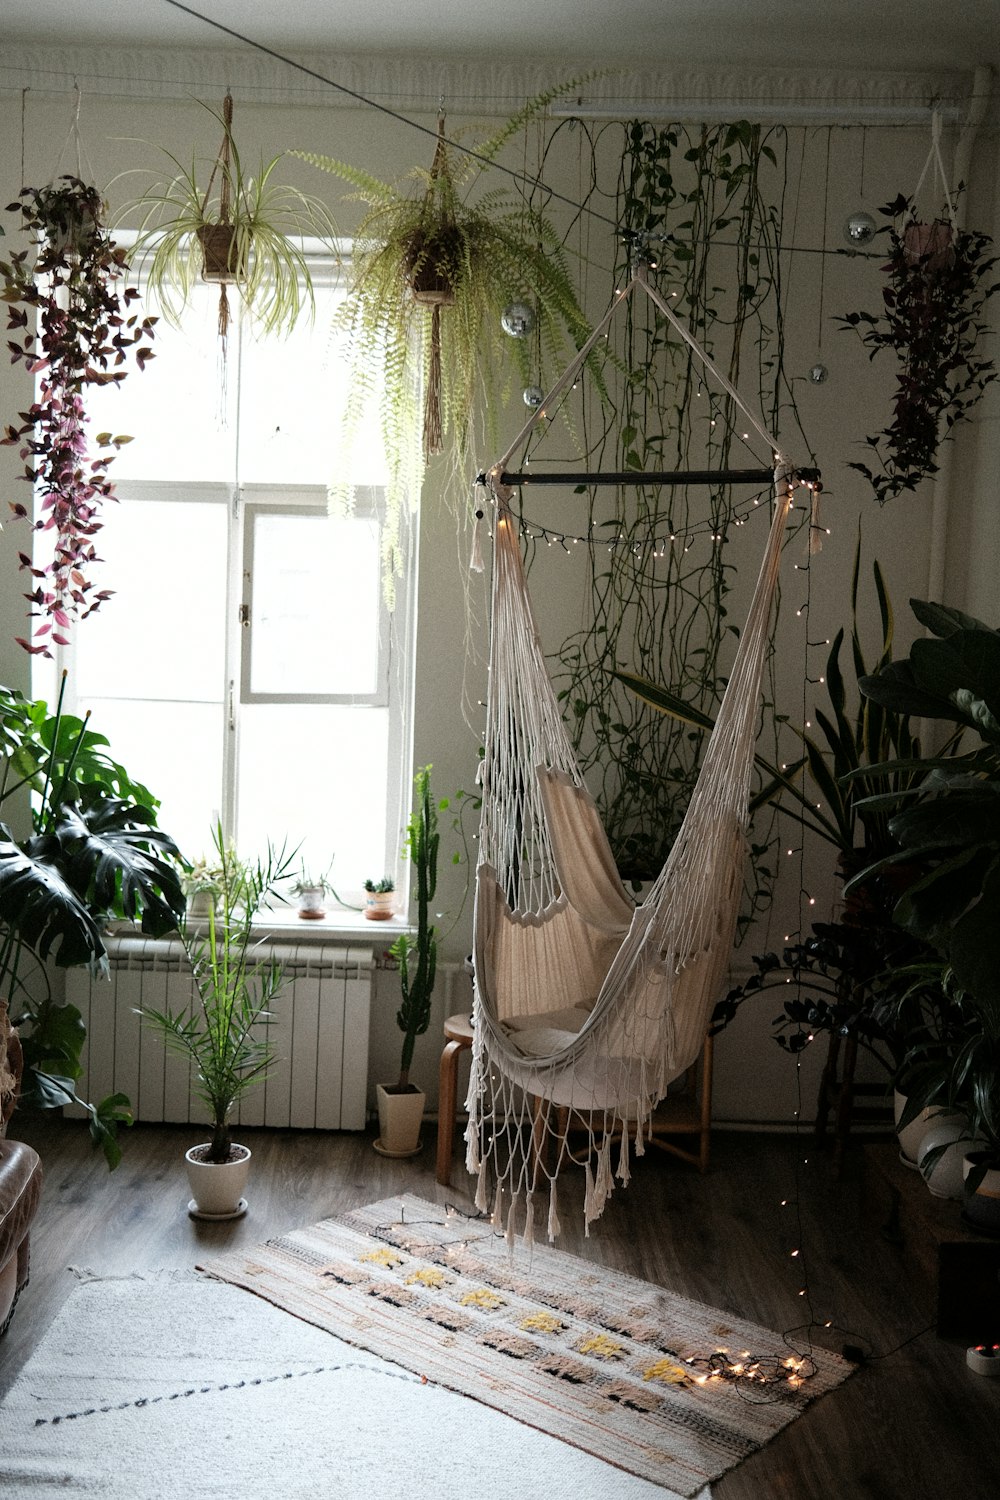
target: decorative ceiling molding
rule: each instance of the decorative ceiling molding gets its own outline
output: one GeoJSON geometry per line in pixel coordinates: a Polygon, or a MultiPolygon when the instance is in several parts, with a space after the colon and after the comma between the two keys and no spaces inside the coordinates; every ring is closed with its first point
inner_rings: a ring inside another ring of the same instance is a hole
{"type": "MultiPolygon", "coordinates": [[[[441,99],[451,114],[506,115],[557,80],[588,72],[588,64],[550,58],[525,63],[495,59],[322,53],[293,60],[306,72],[267,54],[244,49],[84,48],[15,45],[5,49],[0,69],[0,92],[62,95],[79,86],[84,96],[181,100],[194,96],[217,95],[229,85],[245,104],[354,108],[360,102],[321,80],[334,80],[342,88],[401,111],[435,112],[441,99]]],[[[970,94],[971,74],[954,72],[888,73],[793,69],[745,71],[732,65],[718,69],[616,69],[588,83],[581,93],[589,106],[600,109],[622,102],[634,103],[635,111],[669,117],[670,101],[683,101],[686,108],[703,102],[716,115],[732,106],[732,118],[740,118],[740,106],[774,107],[774,118],[780,118],[782,103],[812,105],[842,123],[863,122],[875,111],[905,106],[930,108],[932,100],[964,112],[970,94]]]]}

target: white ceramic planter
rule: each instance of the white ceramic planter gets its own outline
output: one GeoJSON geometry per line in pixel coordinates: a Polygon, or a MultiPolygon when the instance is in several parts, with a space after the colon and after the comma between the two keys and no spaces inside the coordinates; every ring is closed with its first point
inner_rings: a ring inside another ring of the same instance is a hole
{"type": "Polygon", "coordinates": [[[894,1094],[894,1117],[896,1125],[896,1132],[900,1147],[900,1159],[904,1165],[917,1169],[921,1143],[924,1135],[933,1123],[962,1117],[954,1113],[935,1106],[924,1108],[917,1117],[900,1131],[899,1124],[907,1102],[907,1096],[895,1089],[894,1094]]]}
{"type": "Polygon", "coordinates": [[[971,1145],[965,1118],[960,1115],[950,1115],[931,1123],[922,1136],[918,1153],[918,1167],[932,1195],[939,1198],[962,1199],[964,1190],[963,1161],[971,1145]],[[929,1154],[939,1148],[944,1148],[932,1163],[928,1161],[929,1154]]]}
{"type": "Polygon", "coordinates": [[[246,1212],[247,1204],[244,1194],[252,1153],[244,1146],[235,1146],[235,1150],[243,1153],[239,1160],[221,1163],[200,1161],[197,1154],[207,1149],[207,1143],[189,1149],[185,1156],[185,1160],[192,1197],[187,1209],[192,1217],[210,1220],[221,1220],[239,1217],[246,1212]]]}
{"type": "MultiPolygon", "coordinates": [[[[965,1196],[963,1217],[969,1226],[995,1237],[1000,1237],[1000,1166],[988,1168],[976,1191],[965,1196]]],[[[982,1160],[982,1153],[966,1152],[963,1164],[963,1180],[967,1178],[973,1166],[982,1160]]]]}
{"type": "Polygon", "coordinates": [[[297,903],[298,916],[305,920],[315,920],[324,919],[326,915],[325,904],[325,894],[322,887],[308,887],[300,890],[298,894],[297,903]]]}
{"type": "Polygon", "coordinates": [[[405,1157],[417,1154],[421,1150],[420,1135],[426,1095],[414,1086],[404,1092],[397,1092],[380,1084],[376,1088],[380,1134],[375,1145],[380,1154],[392,1157],[405,1157]]]}

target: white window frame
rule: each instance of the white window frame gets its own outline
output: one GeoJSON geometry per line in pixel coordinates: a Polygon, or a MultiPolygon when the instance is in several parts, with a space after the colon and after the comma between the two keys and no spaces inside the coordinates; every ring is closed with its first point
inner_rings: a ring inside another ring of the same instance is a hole
{"type": "MultiPolygon", "coordinates": [[[[216,501],[227,506],[227,549],[225,675],[221,688],[223,727],[222,805],[220,815],[225,837],[232,838],[238,825],[239,720],[242,703],[340,703],[389,707],[386,797],[386,836],[383,869],[402,890],[400,852],[411,793],[418,516],[416,507],[402,517],[403,574],[395,579],[395,606],[390,612],[382,599],[379,615],[379,691],[374,695],[289,694],[284,696],[249,693],[249,640],[245,640],[246,606],[252,604],[245,577],[252,529],[246,519],[256,506],[286,511],[296,505],[326,510],[326,493],[320,486],[294,484],[279,488],[272,484],[240,484],[238,475],[229,481],[123,480],[119,487],[127,500],[216,501]]],[[[52,662],[36,657],[33,663],[34,692],[53,701],[59,672],[67,671],[66,711],[76,712],[75,681],[76,630],[70,630],[70,645],[56,648],[52,662]]],[[[336,281],[338,273],[327,258],[317,257],[313,273],[317,284],[336,281]]],[[[378,510],[381,491],[359,485],[356,504],[364,510],[378,510]]],[[[240,359],[240,339],[231,339],[230,361],[240,359]]],[[[143,695],[122,692],[121,700],[143,695]]]]}

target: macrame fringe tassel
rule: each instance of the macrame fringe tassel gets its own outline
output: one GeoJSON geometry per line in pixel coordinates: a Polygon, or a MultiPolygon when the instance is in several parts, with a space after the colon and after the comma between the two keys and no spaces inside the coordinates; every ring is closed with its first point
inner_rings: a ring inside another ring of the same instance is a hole
{"type": "Polygon", "coordinates": [[[440,304],[434,303],[431,317],[430,356],[424,415],[423,442],[425,457],[441,454],[443,447],[443,439],[441,405],[441,390],[442,386],[441,357],[440,304]]]}
{"type": "Polygon", "coordinates": [[[502,1224],[502,1186],[498,1185],[496,1191],[491,1217],[491,1224],[494,1230],[500,1231],[502,1224]]]}
{"type": "Polygon", "coordinates": [[[516,1224],[517,1194],[515,1193],[512,1198],[508,1213],[504,1236],[509,1251],[513,1253],[516,1237],[516,1224]]]}
{"type": "Polygon", "coordinates": [[[599,1216],[594,1210],[594,1201],[595,1185],[589,1159],[585,1166],[585,1199],[584,1203],[585,1237],[589,1239],[589,1231],[590,1223],[599,1216]]]}
{"type": "Polygon", "coordinates": [[[487,1175],[485,1161],[480,1166],[477,1179],[477,1185],[474,1202],[477,1211],[481,1214],[485,1214],[489,1206],[487,1187],[487,1175]]]}
{"type": "Polygon", "coordinates": [[[547,1225],[547,1237],[550,1242],[554,1242],[562,1230],[558,1214],[557,1205],[557,1189],[556,1182],[554,1178],[550,1183],[548,1216],[547,1225]]]}
{"type": "Polygon", "coordinates": [[[627,1124],[623,1122],[622,1127],[619,1160],[616,1176],[623,1186],[627,1186],[631,1179],[629,1153],[630,1138],[627,1124]]]}
{"type": "Polygon", "coordinates": [[[522,1239],[524,1246],[530,1248],[534,1243],[534,1220],[535,1214],[533,1194],[528,1192],[525,1199],[526,1213],[525,1224],[522,1239]]]}

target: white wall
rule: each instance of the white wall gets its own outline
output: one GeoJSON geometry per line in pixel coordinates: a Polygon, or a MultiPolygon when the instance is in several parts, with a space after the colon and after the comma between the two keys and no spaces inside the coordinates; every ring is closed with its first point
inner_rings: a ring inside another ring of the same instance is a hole
{"type": "MultiPolygon", "coordinates": [[[[849,617],[848,584],[859,520],[867,558],[879,556],[897,606],[901,639],[912,633],[905,600],[928,593],[933,511],[943,528],[947,601],[996,619],[998,412],[995,390],[977,422],[960,431],[947,492],[901,498],[881,512],[847,466],[861,437],[887,420],[891,369],[871,363],[855,337],[836,331],[828,319],[853,307],[878,308],[878,260],[818,256],[810,250],[845,247],[840,226],[855,207],[874,211],[898,192],[914,189],[929,145],[928,130],[871,128],[792,130],[788,154],[794,168],[785,202],[785,238],[799,249],[785,257],[787,365],[826,484],[825,517],[833,532],[812,570],[811,640],[832,635],[849,617]],[[819,354],[822,303],[822,359],[831,372],[826,384],[813,387],[804,376],[819,354]]],[[[24,55],[24,85],[0,96],[0,202],[13,200],[23,176],[32,185],[75,166],[71,153],[58,154],[72,117],[71,78],[81,75],[85,94],[81,125],[87,159],[101,184],[130,168],[157,163],[154,141],[167,144],[182,159],[215,145],[202,110],[165,79],[190,79],[190,92],[217,103],[210,81],[241,72],[222,58],[117,56],[112,46],[95,58],[60,53],[24,55]]],[[[432,468],[424,497],[420,539],[414,765],[433,762],[437,794],[473,786],[484,679],[483,583],[477,582],[471,629],[465,611],[467,533],[438,502],[438,477],[432,468]]],[[[236,124],[253,151],[298,147],[332,154],[389,177],[429,160],[431,143],[399,123],[361,107],[331,107],[320,92],[315,102],[295,104],[267,72],[237,88],[236,124]]],[[[793,1067],[769,1037],[773,1007],[765,1000],[718,1041],[716,1114],[727,1120],[788,1120],[795,1105],[793,1067]]],[[[23,528],[10,521],[0,539],[0,680],[27,689],[29,661],[12,640],[24,631],[22,586],[15,555],[28,541],[23,528]]],[[[532,586],[552,645],[580,618],[580,577],[563,556],[538,557],[532,586]]],[[[977,224],[998,233],[996,134],[990,133],[976,147],[969,202],[977,224]]],[[[779,632],[778,665],[786,701],[801,704],[804,654],[801,621],[786,607],[779,632]]],[[[801,925],[797,877],[782,887],[773,913],[735,963],[801,925]]],[[[592,317],[604,311],[612,290],[605,270],[612,252],[594,231],[588,289],[592,317]]],[[[541,77],[535,66],[519,92],[509,67],[493,109],[505,114],[534,89],[571,71],[554,62],[541,77]]],[[[829,853],[821,849],[810,854],[805,880],[821,914],[835,895],[829,853]]],[[[25,408],[30,398],[27,376],[0,365],[0,421],[25,408]]],[[[444,847],[438,909],[456,911],[468,870],[454,871],[444,847]]],[[[484,66],[449,73],[456,97],[491,99],[484,66]]],[[[418,1051],[417,1076],[435,1093],[440,1015],[418,1051]]],[[[374,1020],[373,1078],[393,1051],[391,1014],[374,1020]]],[[[422,123],[433,125],[439,87],[427,87],[431,66],[416,59],[412,72],[422,91],[422,123]]],[[[447,939],[443,958],[458,961],[470,948],[471,902],[462,923],[447,939]]],[[[0,447],[0,474],[5,498],[19,497],[17,454],[0,447]]],[[[295,178],[312,191],[336,197],[336,183],[302,167],[295,178]]],[[[563,157],[552,185],[571,196],[578,190],[574,163],[563,157]]],[[[340,201],[333,206],[342,232],[350,234],[357,206],[340,201]]],[[[790,568],[784,585],[785,605],[796,603],[801,581],[790,568]]],[[[126,180],[111,187],[112,205],[135,192],[126,180]]],[[[524,414],[516,403],[503,429],[516,430],[524,414]]],[[[393,77],[406,76],[406,63],[395,61],[393,77]]],[[[809,1081],[804,1106],[808,1115],[814,1095],[809,1081]]],[[[522,166],[520,142],[508,159],[522,166]]],[[[352,78],[367,77],[356,59],[352,78]]]]}

